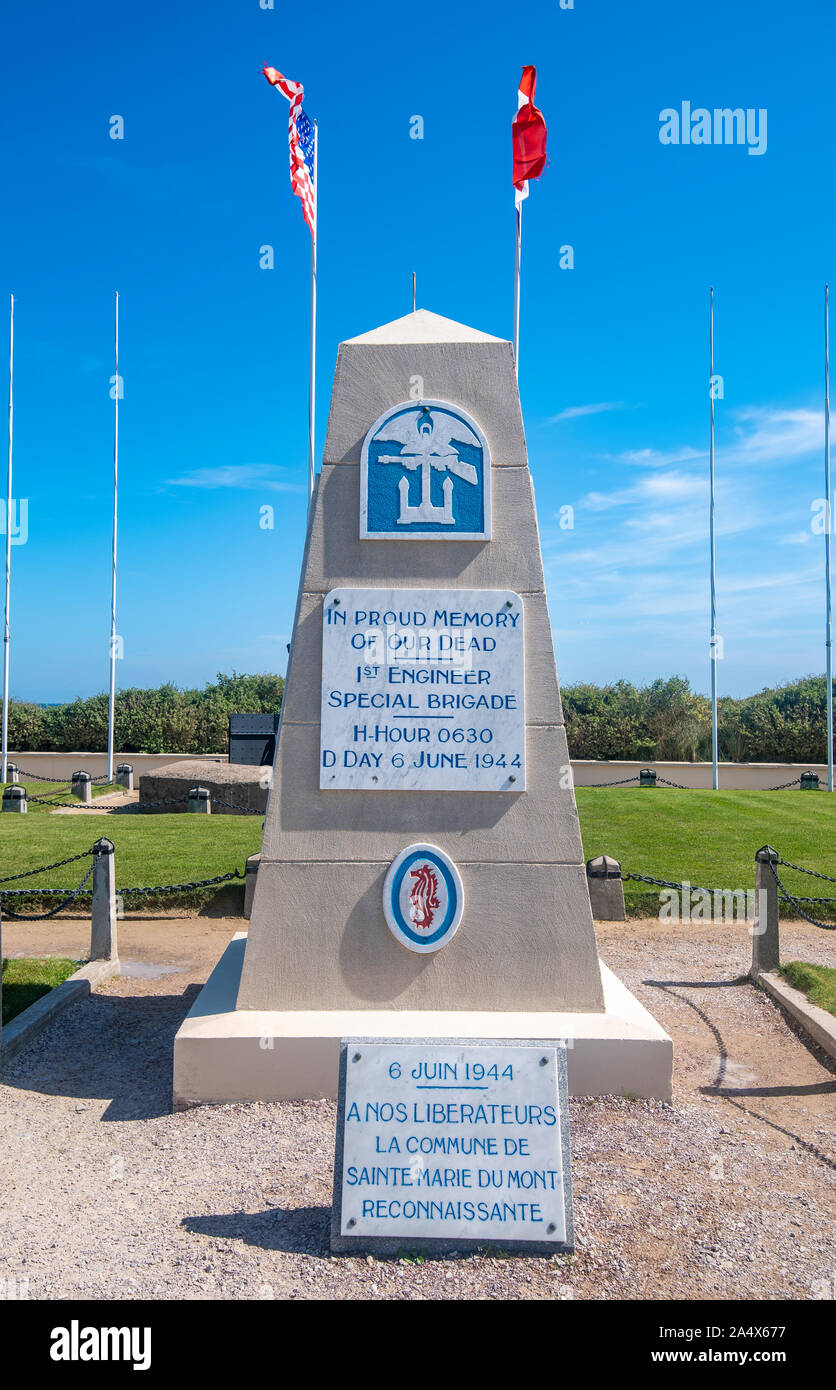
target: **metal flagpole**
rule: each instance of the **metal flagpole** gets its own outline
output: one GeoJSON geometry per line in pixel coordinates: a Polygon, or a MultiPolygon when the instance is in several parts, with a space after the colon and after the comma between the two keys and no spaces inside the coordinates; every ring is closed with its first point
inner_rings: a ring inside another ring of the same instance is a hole
{"type": "Polygon", "coordinates": [[[519,329],[520,295],[521,241],[521,219],[522,201],[517,197],[516,202],[516,233],[515,266],[514,315],[514,338],[513,336],[516,372],[518,377],[519,361],[519,329]]]}
{"type": "Polygon", "coordinates": [[[308,476],[309,488],[309,504],[313,497],[315,476],[315,385],[316,363],[316,299],[318,200],[318,126],[315,119],[313,123],[314,137],[313,168],[314,174],[314,221],[311,243],[311,293],[309,421],[308,476]]]}
{"type": "Polygon", "coordinates": [[[833,793],[834,787],[833,724],[832,643],[831,562],[831,543],[832,505],[830,471],[830,404],[829,381],[829,288],[826,283],[824,308],[825,350],[825,460],[826,522],[825,545],[826,581],[826,647],[828,782],[828,790],[833,793]]]}
{"type": "Polygon", "coordinates": [[[717,703],[717,656],[716,596],[715,493],[715,461],[714,446],[715,424],[714,387],[714,289],[710,287],[710,501],[710,582],[711,604],[711,688],[713,788],[718,790],[718,726],[717,703]]]}
{"type": "Polygon", "coordinates": [[[7,779],[8,745],[9,658],[10,654],[10,577],[12,510],[12,458],[13,436],[13,366],[14,344],[14,298],[13,293],[10,297],[9,363],[8,445],[8,470],[7,474],[5,570],[4,645],[2,725],[2,766],[0,770],[0,782],[5,783],[7,779]]]}
{"type": "Polygon", "coordinates": [[[116,668],[116,601],[117,579],[117,520],[118,482],[118,414],[120,387],[119,370],[119,293],[115,292],[115,340],[114,445],[113,457],[114,467],[112,547],[112,592],[111,615],[109,711],[108,724],[107,774],[109,783],[113,780],[115,698],[116,668]]]}

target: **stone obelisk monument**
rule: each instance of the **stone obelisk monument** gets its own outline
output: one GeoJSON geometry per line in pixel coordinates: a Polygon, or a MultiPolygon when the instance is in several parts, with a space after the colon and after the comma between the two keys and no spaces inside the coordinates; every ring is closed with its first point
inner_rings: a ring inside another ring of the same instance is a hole
{"type": "Polygon", "coordinates": [[[340,345],[323,460],[311,509],[261,858],[248,936],[234,939],[178,1035],[175,1047],[175,1104],[336,1094],[339,1037],[355,1036],[568,1038],[570,1089],[580,1093],[670,1094],[671,1040],[598,959],[554,657],[532,485],[511,344],[422,310],[340,345]]]}

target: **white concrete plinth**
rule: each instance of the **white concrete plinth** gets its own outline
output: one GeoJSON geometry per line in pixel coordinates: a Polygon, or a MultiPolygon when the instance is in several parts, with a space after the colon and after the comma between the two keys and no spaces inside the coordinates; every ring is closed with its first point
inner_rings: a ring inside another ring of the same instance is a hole
{"type": "Polygon", "coordinates": [[[173,1107],[177,1110],[201,1104],[331,1098],[337,1095],[340,1038],[345,1036],[427,1038],[567,1039],[569,1092],[574,1095],[625,1095],[671,1099],[673,1041],[626,987],[601,963],[605,1008],[604,1013],[421,1011],[391,1010],[287,1011],[239,1010],[235,1008],[247,933],[238,933],[232,940],[175,1037],[173,1107]]]}

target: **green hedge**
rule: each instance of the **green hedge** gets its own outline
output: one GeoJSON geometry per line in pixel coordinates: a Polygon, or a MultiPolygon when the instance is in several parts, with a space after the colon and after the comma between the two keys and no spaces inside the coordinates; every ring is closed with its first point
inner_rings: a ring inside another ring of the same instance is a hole
{"type": "MultiPolygon", "coordinates": [[[[678,676],[639,687],[625,681],[602,687],[584,683],[563,687],[563,701],[570,752],[573,758],[701,761],[711,758],[710,699],[691,690],[688,680],[678,676]]],[[[116,702],[116,745],[119,752],[227,752],[229,713],[279,711],[285,682],[278,675],[220,675],[202,690],[182,690],[170,683],[152,691],[134,688],[119,691],[116,702]]],[[[719,713],[720,757],[735,762],[826,762],[826,680],[815,675],[741,699],[721,698],[719,713]]],[[[19,701],[10,701],[9,744],[18,751],[104,751],[107,737],[107,694],[47,708],[19,701]]]]}
{"type": "MultiPolygon", "coordinates": [[[[570,753],[574,758],[641,759],[711,760],[711,710],[709,698],[692,691],[686,678],[675,677],[638,687],[624,681],[602,687],[582,683],[564,687],[562,694],[570,753]]],[[[740,699],[723,698],[719,701],[718,724],[720,758],[737,762],[826,762],[826,677],[812,676],[740,699]]]]}
{"type": "MultiPolygon", "coordinates": [[[[115,744],[119,752],[227,753],[228,749],[228,718],[234,712],[279,712],[285,683],[281,676],[267,674],[246,676],[235,673],[229,676],[220,673],[215,684],[208,683],[203,690],[180,690],[172,684],[149,690],[130,688],[116,693],[115,744]]],[[[9,746],[17,751],[104,751],[107,746],[108,694],[104,693],[49,708],[20,701],[9,701],[9,746]]]]}

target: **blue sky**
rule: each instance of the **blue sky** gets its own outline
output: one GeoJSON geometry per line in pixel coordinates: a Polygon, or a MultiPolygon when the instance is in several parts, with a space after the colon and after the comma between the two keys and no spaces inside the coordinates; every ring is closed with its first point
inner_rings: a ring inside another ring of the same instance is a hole
{"type": "Polygon", "coordinates": [[[832,62],[835,16],[829,3],[668,3],[591,0],[512,7],[497,2],[319,5],[92,3],[6,6],[3,17],[1,291],[16,293],[15,496],[29,499],[29,541],[13,548],[12,694],[50,702],[106,688],[109,626],[113,289],[121,293],[120,525],[119,685],[201,684],[220,671],[284,671],[301,559],[305,511],[309,236],[287,178],[286,103],[259,75],[265,62],[306,83],[306,108],[320,126],[318,451],[322,446],[337,342],[408,312],[413,268],[421,306],[501,336],[512,336],[513,238],[509,126],[522,64],[538,66],[538,101],[549,126],[550,163],[524,208],[521,388],[561,680],[646,680],[679,672],[708,689],[707,287],[716,285],[717,367],[725,387],[716,409],[720,692],[739,694],[824,668],[823,538],[811,532],[811,503],[823,494],[822,284],[834,271],[832,62]],[[767,110],[767,147],[660,144],[660,111],[682,105],[767,110]],[[275,529],[259,529],[259,507],[275,506],[275,529]],[[259,269],[261,245],[274,246],[275,269],[259,269]],[[124,117],[124,140],[109,138],[111,116],[124,117]],[[574,270],[559,267],[563,245],[574,247],[574,270]],[[424,139],[410,139],[412,116],[424,118],[424,139]],[[564,506],[574,508],[573,530],[558,523],[564,506]]]}

